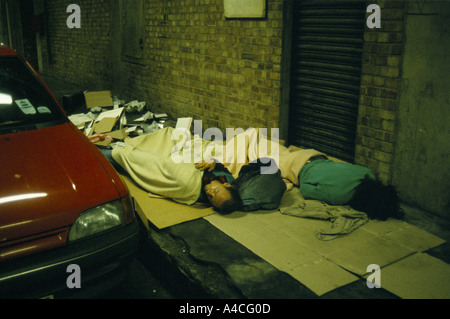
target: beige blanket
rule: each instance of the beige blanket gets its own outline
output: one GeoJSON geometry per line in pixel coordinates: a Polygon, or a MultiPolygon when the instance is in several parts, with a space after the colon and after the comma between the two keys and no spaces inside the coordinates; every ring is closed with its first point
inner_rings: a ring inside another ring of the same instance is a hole
{"type": "MultiPolygon", "coordinates": [[[[297,187],[299,184],[298,175],[301,169],[311,157],[325,154],[313,149],[302,149],[295,147],[286,147],[280,144],[279,140],[273,139],[267,134],[261,134],[261,131],[257,129],[249,129],[241,133],[226,141],[222,157],[226,165],[232,174],[237,177],[242,166],[263,157],[269,157],[273,159],[280,170],[282,177],[286,183],[291,183],[297,187]]],[[[221,154],[217,151],[218,156],[221,154]]]]}
{"type": "MultiPolygon", "coordinates": [[[[177,163],[173,161],[173,153],[181,149],[184,144],[186,137],[182,140],[172,140],[173,128],[168,127],[157,131],[151,134],[142,135],[134,138],[128,138],[124,141],[126,146],[113,149],[112,154],[113,158],[125,169],[136,183],[146,190],[152,193],[171,198],[177,202],[190,205],[197,201],[201,190],[201,178],[203,173],[195,168],[193,161],[177,163]]],[[[201,145],[206,145],[206,142],[201,145]]]]}

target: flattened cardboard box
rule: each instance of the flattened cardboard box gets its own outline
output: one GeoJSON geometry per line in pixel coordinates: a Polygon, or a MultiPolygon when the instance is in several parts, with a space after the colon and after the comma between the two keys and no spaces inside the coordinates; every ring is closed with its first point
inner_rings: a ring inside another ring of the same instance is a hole
{"type": "Polygon", "coordinates": [[[114,103],[110,91],[104,90],[106,91],[88,91],[84,92],[85,99],[86,103],[86,107],[89,109],[95,107],[113,107],[114,103]]]}
{"type": "Polygon", "coordinates": [[[211,207],[204,208],[206,207],[191,206],[177,203],[169,199],[163,198],[153,197],[146,191],[140,187],[130,178],[124,175],[119,174],[128,187],[131,194],[134,199],[136,211],[147,227],[146,220],[158,228],[161,229],[175,225],[183,222],[193,220],[216,213],[211,207]]]}
{"type": "MultiPolygon", "coordinates": [[[[280,270],[284,271],[306,286],[319,296],[340,287],[357,280],[367,274],[367,265],[376,264],[381,267],[381,273],[386,265],[391,269],[394,277],[395,265],[400,261],[404,261],[402,269],[414,272],[416,267],[409,256],[443,244],[445,241],[416,227],[405,222],[391,219],[384,221],[378,221],[372,220],[349,234],[330,241],[322,241],[313,236],[316,229],[331,227],[328,221],[295,217],[282,214],[278,211],[264,211],[248,213],[236,212],[226,215],[216,214],[204,217],[207,221],[280,270]]],[[[381,286],[401,297],[408,296],[404,287],[420,290],[420,287],[412,288],[406,283],[410,280],[406,275],[391,281],[390,285],[386,284],[381,286]]],[[[423,282],[427,282],[427,278],[431,281],[436,275],[432,267],[424,267],[420,274],[423,282]]],[[[283,202],[295,202],[295,198],[299,195],[298,189],[292,189],[283,196],[283,202]]],[[[450,265],[446,264],[435,269],[442,270],[441,276],[448,276],[450,265]]],[[[448,292],[443,292],[427,296],[448,296],[448,292]]]]}
{"type": "Polygon", "coordinates": [[[381,269],[380,276],[380,286],[402,298],[407,299],[450,299],[450,265],[441,260],[424,253],[418,252],[386,267],[381,269]]]}
{"type": "Polygon", "coordinates": [[[118,119],[116,118],[110,117],[106,117],[99,121],[100,122],[95,123],[94,130],[95,133],[104,133],[111,132],[117,122],[118,119]]]}
{"type": "Polygon", "coordinates": [[[128,133],[127,133],[125,128],[122,129],[107,133],[107,135],[114,139],[123,140],[128,136],[128,133]]]}

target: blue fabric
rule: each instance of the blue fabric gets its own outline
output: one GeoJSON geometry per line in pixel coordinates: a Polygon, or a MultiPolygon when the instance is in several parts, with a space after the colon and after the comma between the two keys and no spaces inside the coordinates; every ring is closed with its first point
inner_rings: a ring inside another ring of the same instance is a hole
{"type": "Polygon", "coordinates": [[[116,170],[118,172],[121,174],[129,176],[128,175],[128,173],[116,162],[112,156],[112,149],[98,148],[101,152],[106,158],[113,166],[116,170]]]}

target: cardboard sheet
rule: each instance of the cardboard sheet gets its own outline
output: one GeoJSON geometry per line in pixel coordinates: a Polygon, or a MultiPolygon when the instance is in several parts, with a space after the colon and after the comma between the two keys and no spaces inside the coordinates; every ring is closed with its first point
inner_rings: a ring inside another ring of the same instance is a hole
{"type": "Polygon", "coordinates": [[[200,218],[215,213],[212,207],[194,206],[190,206],[177,203],[169,199],[153,197],[146,191],[141,188],[127,176],[121,175],[120,176],[127,185],[134,200],[136,212],[138,213],[141,219],[145,222],[146,220],[158,228],[161,229],[184,222],[200,218]]]}
{"type": "Polygon", "coordinates": [[[274,214],[280,217],[293,218],[288,216],[282,216],[278,212],[268,213],[249,213],[237,212],[226,216],[215,214],[204,218],[228,235],[248,248],[256,254],[280,270],[286,272],[309,288],[319,296],[329,291],[357,280],[358,278],[312,250],[304,247],[302,241],[301,236],[293,235],[284,231],[283,227],[279,225],[274,225],[271,221],[274,214]]]}
{"type": "Polygon", "coordinates": [[[94,125],[94,132],[97,133],[104,133],[111,132],[117,121],[117,118],[109,117],[105,117],[94,125]]]}
{"type": "MultiPolygon", "coordinates": [[[[444,243],[442,239],[436,237],[402,221],[395,220],[381,221],[371,221],[345,236],[329,241],[321,241],[314,236],[314,230],[330,227],[330,222],[321,220],[301,218],[285,215],[277,211],[269,212],[260,211],[251,213],[236,212],[229,215],[223,216],[217,214],[205,217],[210,223],[230,236],[279,269],[286,272],[313,291],[319,296],[336,288],[356,280],[367,274],[367,265],[376,264],[382,267],[394,264],[398,261],[417,252],[421,252],[444,243]]],[[[289,205],[296,202],[296,188],[285,194],[282,205],[289,205]]],[[[426,277],[426,273],[421,275],[426,277]]]]}
{"type": "Polygon", "coordinates": [[[107,132],[109,133],[107,135],[114,139],[123,140],[128,136],[128,133],[127,133],[125,128],[111,132],[107,132]]]}
{"type": "Polygon", "coordinates": [[[416,253],[401,260],[380,270],[380,283],[381,287],[404,299],[450,299],[450,265],[425,253],[416,253]]]}
{"type": "Polygon", "coordinates": [[[95,107],[113,107],[114,103],[110,91],[88,91],[84,93],[86,103],[86,107],[89,109],[95,107]]]}

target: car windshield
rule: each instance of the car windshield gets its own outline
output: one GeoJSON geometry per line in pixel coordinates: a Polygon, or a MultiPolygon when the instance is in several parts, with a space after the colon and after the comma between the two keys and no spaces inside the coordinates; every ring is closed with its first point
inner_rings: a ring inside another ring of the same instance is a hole
{"type": "Polygon", "coordinates": [[[0,133],[8,133],[35,129],[54,125],[62,123],[67,120],[49,93],[41,82],[27,66],[21,58],[17,56],[4,56],[0,58],[0,133]]]}

